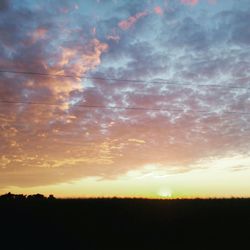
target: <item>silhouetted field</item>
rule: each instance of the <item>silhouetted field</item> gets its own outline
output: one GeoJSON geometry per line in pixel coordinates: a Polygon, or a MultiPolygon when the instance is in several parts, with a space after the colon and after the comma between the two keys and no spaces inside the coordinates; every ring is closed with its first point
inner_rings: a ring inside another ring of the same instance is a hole
{"type": "Polygon", "coordinates": [[[250,235],[250,199],[182,200],[155,200],[133,199],[32,199],[17,200],[0,200],[0,214],[1,218],[0,225],[0,249],[73,249],[148,249],[226,249],[230,247],[237,249],[249,249],[250,235]]]}

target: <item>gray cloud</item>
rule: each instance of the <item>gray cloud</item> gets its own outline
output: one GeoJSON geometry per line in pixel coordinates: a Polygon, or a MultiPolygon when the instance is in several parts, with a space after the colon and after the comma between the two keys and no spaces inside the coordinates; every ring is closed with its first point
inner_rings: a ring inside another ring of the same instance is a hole
{"type": "Polygon", "coordinates": [[[0,3],[0,12],[2,12],[6,11],[9,7],[10,1],[8,0],[2,0],[0,3]]]}

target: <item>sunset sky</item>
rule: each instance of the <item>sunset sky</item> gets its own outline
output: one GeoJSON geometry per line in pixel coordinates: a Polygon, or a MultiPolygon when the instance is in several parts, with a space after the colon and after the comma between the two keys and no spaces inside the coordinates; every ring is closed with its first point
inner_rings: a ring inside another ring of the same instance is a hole
{"type": "Polygon", "coordinates": [[[0,0],[0,136],[0,192],[53,194],[58,197],[76,197],[117,196],[165,198],[194,197],[213,197],[250,196],[250,4],[249,0],[62,0],[0,0]],[[46,74],[42,75],[15,73],[9,71],[46,74]]]}

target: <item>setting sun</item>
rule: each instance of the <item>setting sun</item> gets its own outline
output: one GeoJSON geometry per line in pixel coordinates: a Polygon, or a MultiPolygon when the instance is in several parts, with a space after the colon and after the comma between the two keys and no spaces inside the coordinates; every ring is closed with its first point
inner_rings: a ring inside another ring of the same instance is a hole
{"type": "Polygon", "coordinates": [[[170,198],[172,195],[171,191],[167,189],[160,189],[158,193],[159,196],[166,198],[170,198]]]}

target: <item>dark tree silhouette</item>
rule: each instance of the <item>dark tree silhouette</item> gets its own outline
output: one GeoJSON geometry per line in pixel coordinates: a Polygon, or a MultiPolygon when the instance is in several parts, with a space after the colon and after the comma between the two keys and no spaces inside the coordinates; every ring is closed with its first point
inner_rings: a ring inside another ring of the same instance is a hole
{"type": "Polygon", "coordinates": [[[10,192],[7,193],[2,195],[0,195],[0,200],[4,200],[9,201],[14,200],[18,201],[19,200],[46,200],[46,199],[50,200],[54,200],[56,199],[53,194],[50,194],[49,197],[45,197],[44,195],[37,193],[39,194],[28,195],[28,196],[21,194],[13,194],[10,192]]]}
{"type": "Polygon", "coordinates": [[[10,193],[9,191],[9,193],[1,195],[0,198],[2,200],[13,200],[15,195],[10,193]]]}
{"type": "Polygon", "coordinates": [[[26,196],[22,194],[13,194],[9,192],[10,193],[5,194],[1,196],[0,197],[1,200],[25,200],[26,198],[26,196]]]}
{"type": "Polygon", "coordinates": [[[48,198],[50,200],[55,200],[55,199],[54,195],[50,194],[48,198]]]}
{"type": "Polygon", "coordinates": [[[40,194],[36,194],[32,195],[28,195],[27,199],[32,200],[45,200],[46,198],[44,195],[40,194]]]}

